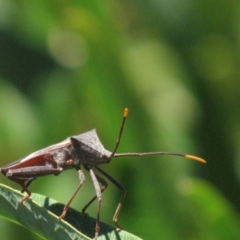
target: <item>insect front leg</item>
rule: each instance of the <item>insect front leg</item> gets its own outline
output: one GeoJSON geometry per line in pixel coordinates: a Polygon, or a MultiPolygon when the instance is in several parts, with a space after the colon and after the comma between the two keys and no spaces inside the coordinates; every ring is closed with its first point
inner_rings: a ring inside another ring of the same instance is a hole
{"type": "Polygon", "coordinates": [[[83,171],[79,168],[77,168],[79,176],[80,183],[79,184],[74,193],[68,202],[65,206],[62,213],[58,218],[60,220],[65,217],[66,214],[68,210],[71,203],[78,192],[82,186],[85,182],[85,177],[83,171]]]}
{"type": "Polygon", "coordinates": [[[99,234],[100,228],[100,213],[101,205],[102,195],[100,186],[96,176],[93,170],[91,169],[89,169],[90,175],[92,179],[96,193],[96,196],[98,200],[98,205],[97,218],[95,230],[95,239],[97,239],[99,234]]]}
{"type": "MultiPolygon", "coordinates": [[[[99,183],[100,182],[102,184],[101,193],[102,193],[107,189],[108,185],[107,181],[106,181],[95,173],[95,175],[99,183]]],[[[87,215],[86,211],[87,209],[93,202],[94,201],[97,199],[97,195],[95,195],[84,207],[82,210],[82,214],[87,215]]],[[[89,172],[89,168],[85,168],[88,170],[89,172]]]]}
{"type": "Polygon", "coordinates": [[[111,176],[104,171],[100,168],[97,166],[94,167],[100,172],[114,184],[118,189],[122,191],[122,194],[118,205],[116,209],[115,213],[113,217],[113,221],[116,226],[117,227],[121,229],[121,228],[117,222],[119,213],[120,213],[121,207],[126,195],[126,191],[122,184],[121,184],[111,176]]]}

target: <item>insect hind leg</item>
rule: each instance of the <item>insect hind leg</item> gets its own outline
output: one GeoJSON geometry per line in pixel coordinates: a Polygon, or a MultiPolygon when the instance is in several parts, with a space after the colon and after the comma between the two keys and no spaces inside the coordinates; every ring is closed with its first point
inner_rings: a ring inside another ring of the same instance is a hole
{"type": "MultiPolygon", "coordinates": [[[[31,194],[31,193],[28,189],[25,183],[25,182],[29,180],[21,179],[10,178],[11,180],[19,184],[22,188],[22,192],[26,192],[28,194],[22,198],[20,202],[20,203],[22,206],[24,202],[30,198],[31,194]]],[[[27,182],[28,186],[31,182],[28,184],[27,182]]],[[[32,182],[34,180],[33,178],[32,182]]]]}
{"type": "MultiPolygon", "coordinates": [[[[27,180],[25,184],[26,188],[28,188],[31,183],[38,178],[31,178],[27,180]]],[[[21,193],[24,193],[25,192],[24,187],[21,191],[21,193]]]]}

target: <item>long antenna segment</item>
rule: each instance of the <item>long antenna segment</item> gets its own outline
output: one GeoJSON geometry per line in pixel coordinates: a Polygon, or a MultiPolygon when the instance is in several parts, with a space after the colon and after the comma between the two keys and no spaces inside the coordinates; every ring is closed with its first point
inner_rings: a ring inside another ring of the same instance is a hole
{"type": "Polygon", "coordinates": [[[127,117],[129,112],[128,108],[125,108],[123,114],[123,118],[120,130],[116,144],[114,149],[110,157],[115,157],[132,156],[138,156],[138,157],[154,155],[168,155],[184,157],[189,159],[203,163],[205,163],[207,162],[203,159],[199,157],[193,155],[177,153],[167,152],[156,152],[132,153],[116,153],[117,150],[121,139],[123,130],[125,123],[127,117]]]}
{"type": "Polygon", "coordinates": [[[115,148],[114,149],[110,157],[114,157],[120,143],[121,138],[123,130],[125,123],[127,117],[129,112],[128,108],[125,108],[123,114],[123,118],[120,130],[117,141],[116,142],[115,148]]]}

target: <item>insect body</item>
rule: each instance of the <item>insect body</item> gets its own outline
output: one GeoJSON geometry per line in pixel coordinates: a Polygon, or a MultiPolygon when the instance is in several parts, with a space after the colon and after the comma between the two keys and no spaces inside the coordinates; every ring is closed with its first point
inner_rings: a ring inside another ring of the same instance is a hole
{"type": "Polygon", "coordinates": [[[128,114],[128,110],[127,107],[124,111],[123,120],[117,142],[113,151],[111,152],[105,149],[98,137],[95,129],[79,135],[71,137],[57,144],[55,144],[41,150],[35,152],[17,161],[0,168],[1,173],[13,181],[21,185],[22,191],[28,194],[22,198],[21,202],[22,204],[31,196],[31,192],[27,189],[32,181],[38,177],[52,174],[57,175],[63,171],[69,169],[76,169],[78,172],[80,182],[74,193],[64,208],[62,213],[59,217],[59,219],[64,218],[71,203],[85,181],[85,177],[81,168],[82,166],[89,172],[93,182],[96,194],[96,196],[91,199],[82,210],[84,214],[86,210],[95,199],[98,199],[98,210],[95,231],[95,238],[97,239],[100,229],[100,222],[99,224],[102,195],[102,193],[107,187],[107,183],[104,179],[94,172],[94,168],[108,179],[122,191],[122,195],[115,213],[113,219],[116,226],[119,227],[117,221],[120,210],[126,194],[124,187],[112,177],[100,168],[98,165],[108,163],[109,163],[112,157],[133,156],[166,155],[174,155],[184,157],[204,163],[205,163],[205,160],[191,155],[165,152],[135,153],[116,153],[121,137],[125,121],[128,114]],[[102,186],[102,188],[100,187],[99,182],[102,186]]]}

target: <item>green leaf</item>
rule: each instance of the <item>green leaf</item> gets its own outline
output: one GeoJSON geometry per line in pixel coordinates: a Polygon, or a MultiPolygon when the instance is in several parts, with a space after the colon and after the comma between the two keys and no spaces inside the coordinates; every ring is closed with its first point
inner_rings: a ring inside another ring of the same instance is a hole
{"type": "Polygon", "coordinates": [[[191,205],[192,213],[195,218],[195,223],[197,224],[199,231],[199,239],[211,240],[230,239],[240,239],[240,232],[239,230],[240,220],[236,210],[220,192],[212,185],[208,182],[201,180],[196,179],[185,183],[185,194],[191,202],[190,207],[191,205]]]}
{"type": "MultiPolygon", "coordinates": [[[[59,221],[57,217],[62,213],[64,205],[48,197],[33,193],[31,196],[32,200],[28,200],[24,203],[24,207],[20,204],[23,194],[7,186],[0,184],[0,216],[8,220],[21,225],[32,231],[36,234],[48,240],[54,239],[63,240],[71,239],[78,240],[89,239],[94,238],[96,219],[84,215],[70,208],[64,220],[59,221]]],[[[139,240],[140,238],[121,230],[115,228],[102,222],[99,239],[126,239],[139,240]]]]}

